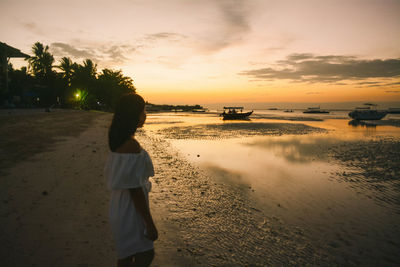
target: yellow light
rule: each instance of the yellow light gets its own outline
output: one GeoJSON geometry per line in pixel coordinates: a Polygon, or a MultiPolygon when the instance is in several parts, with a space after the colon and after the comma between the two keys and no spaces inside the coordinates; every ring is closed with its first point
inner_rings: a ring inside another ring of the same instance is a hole
{"type": "Polygon", "coordinates": [[[75,95],[77,99],[78,97],[79,99],[79,93],[78,93],[75,95]]]}

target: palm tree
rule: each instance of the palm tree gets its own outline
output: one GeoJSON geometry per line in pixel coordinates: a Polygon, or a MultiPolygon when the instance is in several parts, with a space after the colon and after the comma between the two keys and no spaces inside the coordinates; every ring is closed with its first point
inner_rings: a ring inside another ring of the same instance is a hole
{"type": "Polygon", "coordinates": [[[116,71],[109,69],[103,69],[101,74],[99,74],[98,79],[97,94],[100,101],[105,104],[109,108],[114,106],[116,101],[122,94],[130,92],[135,92],[136,90],[133,84],[132,78],[123,75],[121,70],[116,71]]]}
{"type": "Polygon", "coordinates": [[[36,80],[36,85],[35,83],[36,90],[40,97],[40,104],[43,105],[48,106],[55,103],[57,95],[57,82],[55,72],[53,72],[53,67],[54,59],[53,55],[49,51],[49,46],[44,46],[41,42],[37,42],[32,46],[32,51],[35,56],[28,58],[29,66],[36,80]]]}
{"type": "Polygon", "coordinates": [[[83,69],[86,74],[90,77],[92,78],[96,76],[97,72],[97,64],[95,64],[92,60],[88,59],[86,59],[83,63],[83,69]]]}
{"type": "Polygon", "coordinates": [[[52,70],[54,61],[54,57],[50,54],[49,50],[49,46],[43,46],[43,44],[39,42],[37,42],[33,45],[32,50],[34,56],[29,58],[28,61],[34,75],[36,77],[40,79],[45,79],[50,75],[52,74],[52,70]]]}
{"type": "Polygon", "coordinates": [[[75,94],[77,93],[82,96],[85,95],[85,97],[80,97],[79,100],[81,108],[86,108],[97,102],[96,93],[97,69],[97,65],[89,59],[84,60],[82,65],[77,63],[72,64],[73,75],[71,84],[75,94]]]}
{"type": "Polygon", "coordinates": [[[72,67],[74,74],[73,81],[74,87],[84,89],[89,91],[93,84],[96,79],[97,71],[97,66],[92,60],[88,59],[86,59],[83,63],[83,65],[77,64],[73,64],[72,67]]]}
{"type": "Polygon", "coordinates": [[[67,57],[63,57],[60,61],[60,65],[56,67],[59,68],[61,71],[62,69],[62,78],[66,81],[67,87],[70,87],[71,85],[71,79],[73,75],[73,68],[74,64],[71,59],[67,57]]]}

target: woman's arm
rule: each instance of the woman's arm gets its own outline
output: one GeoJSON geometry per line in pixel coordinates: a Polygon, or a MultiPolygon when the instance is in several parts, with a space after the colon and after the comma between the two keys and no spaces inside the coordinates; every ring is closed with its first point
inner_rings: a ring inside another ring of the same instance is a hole
{"type": "Polygon", "coordinates": [[[158,232],[152,218],[149,207],[148,205],[142,188],[141,187],[139,188],[135,188],[129,189],[131,197],[133,201],[135,207],[138,212],[142,217],[146,226],[148,239],[152,240],[153,241],[157,240],[158,236],[158,232]]]}

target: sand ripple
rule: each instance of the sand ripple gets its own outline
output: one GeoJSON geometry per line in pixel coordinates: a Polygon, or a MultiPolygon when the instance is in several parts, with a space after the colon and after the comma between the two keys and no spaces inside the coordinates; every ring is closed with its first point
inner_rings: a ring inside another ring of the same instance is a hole
{"type": "Polygon", "coordinates": [[[158,133],[163,135],[168,138],[175,139],[212,139],[225,138],[244,137],[260,135],[273,135],[296,134],[307,134],[313,132],[324,132],[327,130],[302,124],[284,123],[264,123],[242,122],[236,123],[209,124],[180,127],[171,127],[159,130],[158,133]]]}
{"type": "MultiPolygon", "coordinates": [[[[373,140],[366,140],[342,142],[336,144],[328,148],[331,157],[351,168],[354,171],[350,171],[337,173],[338,176],[347,181],[354,183],[356,189],[361,190],[367,188],[380,193],[370,196],[380,202],[384,202],[394,204],[399,208],[400,202],[400,141],[395,138],[386,137],[373,140]]],[[[400,209],[396,212],[400,213],[400,209]]]]}

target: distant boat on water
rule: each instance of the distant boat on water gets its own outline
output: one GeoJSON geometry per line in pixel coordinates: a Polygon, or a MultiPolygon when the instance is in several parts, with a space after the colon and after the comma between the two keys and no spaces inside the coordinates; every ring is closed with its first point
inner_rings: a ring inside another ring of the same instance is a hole
{"type": "Polygon", "coordinates": [[[352,111],[348,114],[352,119],[357,120],[379,120],[385,117],[388,112],[384,110],[377,110],[377,105],[375,104],[369,103],[365,103],[363,107],[356,107],[356,109],[352,111]]]}
{"type": "Polygon", "coordinates": [[[219,115],[224,117],[222,118],[225,120],[244,119],[248,119],[248,118],[253,112],[254,111],[248,112],[243,112],[243,107],[224,107],[224,112],[219,115]],[[240,113],[239,111],[240,109],[240,113]],[[229,111],[226,111],[227,110],[229,111]]]}
{"type": "Polygon", "coordinates": [[[292,109],[288,109],[283,111],[289,113],[294,112],[292,109]]]}
{"type": "Polygon", "coordinates": [[[279,110],[276,108],[268,108],[268,110],[279,110]]]}
{"type": "Polygon", "coordinates": [[[311,113],[322,114],[326,114],[330,113],[330,112],[326,110],[320,109],[319,105],[318,107],[312,107],[306,108],[308,109],[302,112],[305,113],[311,113]]]}
{"type": "Polygon", "coordinates": [[[205,113],[206,111],[206,109],[193,109],[192,112],[197,113],[205,113]]]}
{"type": "Polygon", "coordinates": [[[400,114],[400,108],[388,108],[388,114],[400,114]]]}

